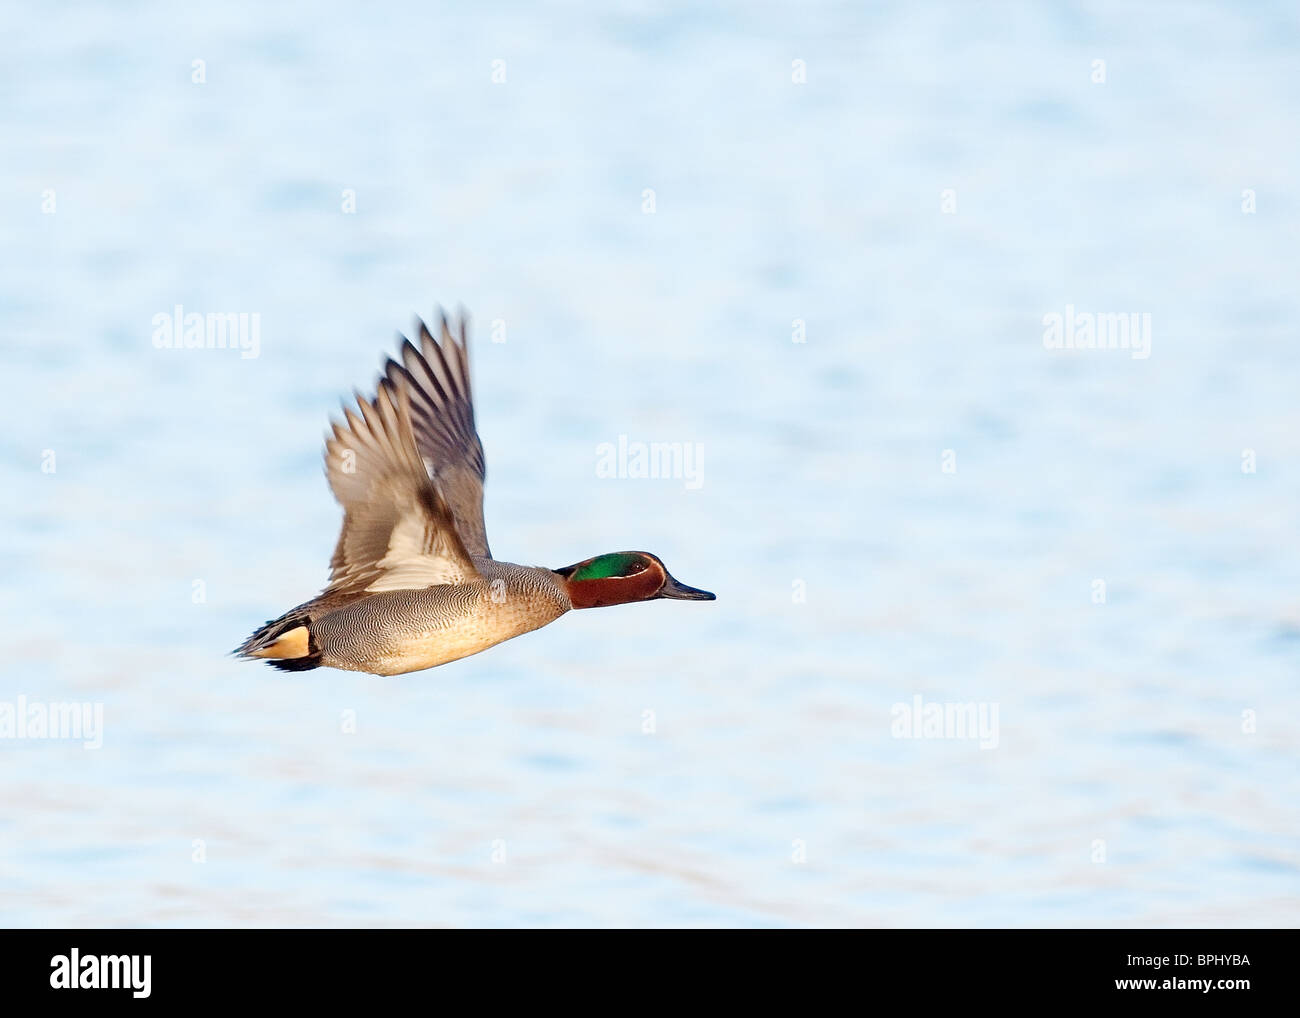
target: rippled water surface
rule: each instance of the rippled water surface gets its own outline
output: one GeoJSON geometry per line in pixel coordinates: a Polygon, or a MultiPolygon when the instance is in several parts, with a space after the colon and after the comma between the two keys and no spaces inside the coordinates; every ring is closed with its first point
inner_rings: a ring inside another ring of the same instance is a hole
{"type": "Polygon", "coordinates": [[[0,921],[7,925],[1295,925],[1299,916],[1300,426],[1297,14],[1291,5],[965,4],[642,6],[368,11],[137,3],[120,10],[70,4],[14,17],[0,42],[0,321],[5,395],[0,700],[102,704],[102,748],[70,740],[0,738],[0,921]],[[556,566],[627,546],[657,551],[682,581],[718,592],[713,605],[669,601],[580,613],[484,654],[425,673],[387,679],[326,670],[286,675],[224,656],[257,624],[311,595],[323,582],[340,515],[320,474],[320,436],[340,397],[370,383],[394,332],[441,301],[473,312],[478,416],[489,464],[487,526],[498,557],[556,566]],[[155,349],[152,322],[176,307],[260,315],[258,352],[155,349]],[[1149,313],[1150,353],[1045,350],[1045,314],[1149,313]],[[960,738],[897,738],[895,704],[996,707],[996,746],[960,738]],[[599,477],[598,446],[625,441],[690,443],[697,478],[599,477]]]}

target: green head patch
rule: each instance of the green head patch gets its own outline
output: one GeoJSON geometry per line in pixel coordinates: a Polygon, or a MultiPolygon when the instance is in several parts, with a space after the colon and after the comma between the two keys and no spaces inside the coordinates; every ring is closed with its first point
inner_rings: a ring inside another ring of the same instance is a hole
{"type": "Polygon", "coordinates": [[[621,552],[601,555],[577,566],[567,577],[570,582],[631,576],[644,570],[648,565],[640,554],[621,552]]]}

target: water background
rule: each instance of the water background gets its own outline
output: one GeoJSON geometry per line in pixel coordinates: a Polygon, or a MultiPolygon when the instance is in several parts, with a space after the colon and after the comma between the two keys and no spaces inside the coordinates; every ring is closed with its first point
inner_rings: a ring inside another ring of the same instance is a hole
{"type": "Polygon", "coordinates": [[[1300,915],[1300,565],[1295,536],[1300,495],[1299,19],[1293,5],[1096,3],[596,5],[480,6],[51,5],[7,12],[0,40],[0,362],[7,385],[0,449],[0,698],[102,703],[104,744],[0,738],[0,923],[7,925],[1053,925],[1296,925],[1300,915]],[[325,421],[353,386],[368,387],[397,330],[441,302],[471,311],[478,420],[488,459],[487,530],[498,558],[557,567],[609,549],[648,548],[716,604],[665,602],[584,612],[460,663],[394,679],[323,670],[291,675],[224,657],[250,630],[318,590],[340,521],[319,465],[325,421]],[[1151,314],[1151,355],[1045,351],[1043,316],[1077,310],[1151,314]],[[175,307],[260,314],[260,353],[154,349],[153,317],[175,307]],[[998,705],[999,743],[892,737],[892,708],[915,698],[998,705]],[[702,482],[597,477],[597,446],[620,439],[698,447],[702,482]]]}

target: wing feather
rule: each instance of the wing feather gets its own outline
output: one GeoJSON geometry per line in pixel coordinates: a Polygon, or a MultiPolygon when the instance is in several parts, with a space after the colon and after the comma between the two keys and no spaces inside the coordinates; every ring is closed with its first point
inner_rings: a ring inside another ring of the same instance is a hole
{"type": "Polygon", "coordinates": [[[479,574],[459,534],[455,518],[437,483],[427,472],[414,437],[408,392],[383,378],[373,401],[357,394],[357,409],[344,407],[344,422],[334,422],[326,444],[326,469],[331,489],[344,509],[344,522],[332,559],[328,592],[360,593],[399,589],[416,589],[436,584],[461,583],[479,574]]]}
{"type": "Polygon", "coordinates": [[[486,470],[482,444],[476,431],[469,368],[465,318],[458,325],[459,339],[453,336],[447,317],[441,314],[438,340],[423,321],[418,322],[418,345],[403,337],[398,360],[389,359],[385,367],[385,379],[395,388],[406,394],[415,443],[425,468],[446,501],[464,545],[472,556],[491,557],[483,519],[483,490],[486,470]]]}

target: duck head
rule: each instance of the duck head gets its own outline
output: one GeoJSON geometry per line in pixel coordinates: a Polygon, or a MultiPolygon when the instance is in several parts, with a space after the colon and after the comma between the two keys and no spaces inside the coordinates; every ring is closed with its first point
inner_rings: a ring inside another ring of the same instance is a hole
{"type": "Polygon", "coordinates": [[[657,556],[645,552],[627,551],[605,554],[553,571],[563,579],[566,591],[575,609],[605,606],[663,598],[689,600],[715,600],[715,594],[684,585],[671,576],[657,556]]]}

